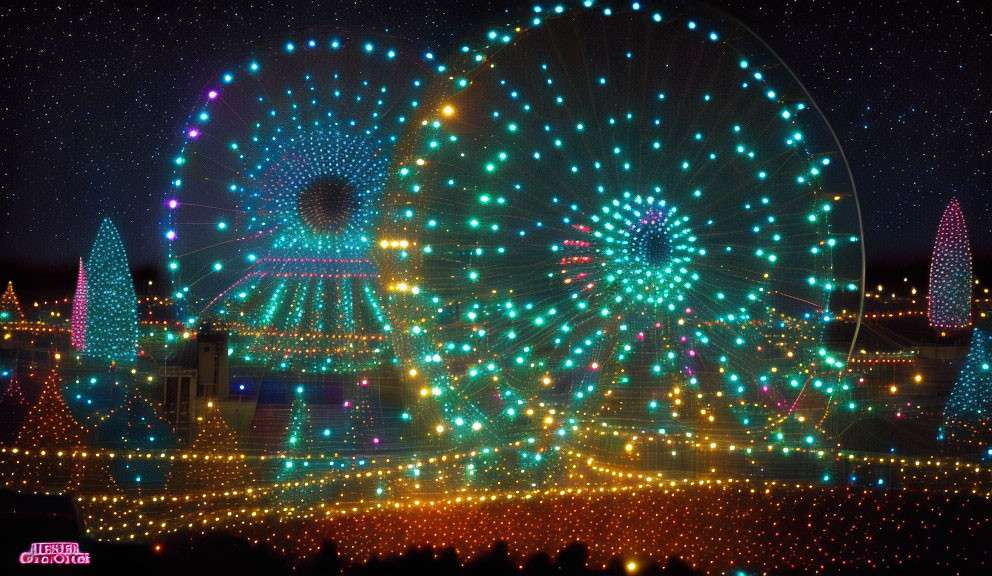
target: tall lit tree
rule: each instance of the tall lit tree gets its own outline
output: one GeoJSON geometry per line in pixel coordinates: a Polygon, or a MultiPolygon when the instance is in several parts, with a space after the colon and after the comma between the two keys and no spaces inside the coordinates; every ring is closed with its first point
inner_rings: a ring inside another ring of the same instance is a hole
{"type": "Polygon", "coordinates": [[[992,441],[992,333],[976,328],[972,336],[971,345],[964,365],[946,403],[942,433],[942,438],[960,446],[967,447],[988,449],[988,443],[992,441]]]}
{"type": "Polygon", "coordinates": [[[289,457],[286,461],[286,470],[279,477],[285,477],[285,473],[296,471],[301,471],[309,466],[309,458],[313,443],[312,427],[310,415],[310,409],[305,400],[303,386],[298,386],[294,392],[294,398],[291,408],[290,420],[287,427],[286,452],[289,457]]]}
{"type": "Polygon", "coordinates": [[[83,350],[86,346],[86,329],[87,307],[88,294],[84,264],[82,258],[80,258],[76,290],[73,298],[71,324],[71,343],[78,350],[83,350]]]}
{"type": "Polygon", "coordinates": [[[931,266],[928,314],[930,325],[935,328],[950,329],[962,328],[971,325],[972,260],[965,221],[957,200],[953,198],[941,218],[938,229],[931,266]]]}
{"type": "Polygon", "coordinates": [[[104,219],[99,230],[88,261],[86,328],[86,354],[91,357],[120,362],[132,361],[137,347],[138,335],[137,299],[124,248],[118,231],[109,219],[104,219]]]}

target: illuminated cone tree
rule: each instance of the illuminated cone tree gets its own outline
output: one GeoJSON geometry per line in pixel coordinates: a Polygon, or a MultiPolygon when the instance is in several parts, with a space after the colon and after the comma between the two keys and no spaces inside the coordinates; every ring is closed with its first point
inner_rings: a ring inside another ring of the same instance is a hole
{"type": "Polygon", "coordinates": [[[928,316],[930,325],[935,328],[950,329],[962,328],[971,325],[971,303],[972,269],[971,254],[964,217],[956,198],[953,198],[945,211],[939,225],[931,265],[928,316]]]}
{"type": "Polygon", "coordinates": [[[80,259],[76,290],[73,298],[71,324],[71,342],[74,348],[81,350],[85,349],[86,345],[86,338],[87,306],[88,294],[84,264],[82,259],[80,259]]]}
{"type": "Polygon", "coordinates": [[[128,362],[133,360],[137,346],[138,334],[137,299],[124,248],[118,231],[109,219],[104,219],[94,243],[88,263],[89,273],[86,279],[87,297],[86,324],[86,354],[91,357],[118,362],[128,362]]]}
{"type": "Polygon", "coordinates": [[[26,491],[59,492],[75,488],[73,479],[78,477],[74,468],[79,461],[73,454],[85,451],[86,431],[74,418],[59,389],[60,380],[54,369],[43,382],[41,394],[36,404],[28,413],[17,438],[16,445],[18,449],[17,464],[12,477],[7,478],[7,484],[18,490],[26,491]]]}
{"type": "Polygon", "coordinates": [[[205,406],[202,415],[197,417],[196,434],[189,451],[171,470],[170,488],[178,485],[188,489],[218,491],[240,488],[251,482],[251,472],[238,450],[237,436],[224,419],[219,408],[209,401],[205,406]]]}
{"type": "Polygon", "coordinates": [[[304,397],[304,390],[302,386],[295,388],[288,430],[288,435],[286,441],[286,450],[289,457],[286,461],[286,469],[280,474],[280,478],[285,478],[287,473],[293,471],[300,472],[306,470],[309,466],[309,458],[313,443],[312,427],[309,408],[304,397]]]}
{"type": "Polygon", "coordinates": [[[20,307],[19,301],[13,288],[12,282],[8,282],[7,288],[0,298],[0,321],[12,321],[22,319],[24,315],[20,307]]]}
{"type": "Polygon", "coordinates": [[[992,333],[976,328],[972,336],[971,346],[964,365],[945,406],[943,438],[950,442],[952,446],[967,450],[972,449],[990,449],[987,445],[992,439],[992,373],[992,333]]]}

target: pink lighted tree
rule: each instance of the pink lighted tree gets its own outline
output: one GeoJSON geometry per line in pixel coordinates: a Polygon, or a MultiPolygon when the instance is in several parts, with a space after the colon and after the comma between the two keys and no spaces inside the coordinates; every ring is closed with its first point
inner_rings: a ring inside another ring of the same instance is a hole
{"type": "Polygon", "coordinates": [[[947,207],[940,221],[935,243],[931,267],[928,312],[929,323],[933,328],[950,329],[964,328],[971,325],[972,262],[965,221],[957,199],[953,198],[947,207]]]}
{"type": "Polygon", "coordinates": [[[74,348],[78,350],[82,350],[86,348],[86,331],[88,290],[86,280],[86,275],[83,260],[80,258],[76,291],[73,298],[71,324],[71,342],[74,348]]]}

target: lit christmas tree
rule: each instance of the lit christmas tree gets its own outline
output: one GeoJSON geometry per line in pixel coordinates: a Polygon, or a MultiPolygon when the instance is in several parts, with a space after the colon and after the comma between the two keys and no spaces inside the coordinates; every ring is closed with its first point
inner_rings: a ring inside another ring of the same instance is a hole
{"type": "Polygon", "coordinates": [[[13,288],[12,282],[8,282],[7,288],[0,298],[0,321],[12,321],[24,318],[24,315],[20,307],[19,301],[13,288]]]}
{"type": "Polygon", "coordinates": [[[957,200],[955,197],[947,207],[940,222],[935,243],[931,268],[928,313],[930,325],[935,328],[952,329],[962,328],[971,325],[972,262],[965,221],[957,200]]]}
{"type": "Polygon", "coordinates": [[[289,457],[286,461],[286,472],[304,469],[309,466],[309,458],[313,443],[312,428],[309,408],[304,397],[304,388],[300,386],[295,389],[290,418],[287,428],[288,432],[286,443],[287,453],[289,457]]]}
{"type": "Polygon", "coordinates": [[[85,349],[86,343],[87,294],[88,294],[84,264],[82,259],[80,258],[76,290],[73,298],[71,324],[71,342],[74,348],[81,350],[85,349]]]}
{"type": "Polygon", "coordinates": [[[942,439],[949,441],[953,446],[966,450],[992,450],[992,390],[992,333],[976,328],[972,336],[971,346],[966,361],[946,403],[944,417],[944,424],[941,435],[942,439]]]}
{"type": "Polygon", "coordinates": [[[238,450],[238,442],[235,433],[225,421],[218,407],[212,402],[207,402],[201,416],[197,416],[196,435],[187,453],[173,466],[170,476],[170,488],[178,485],[188,489],[217,491],[235,489],[250,484],[252,476],[247,464],[238,450]]]}
{"type": "Polygon", "coordinates": [[[73,488],[78,475],[74,469],[80,461],[72,453],[85,451],[86,431],[74,418],[60,391],[60,379],[53,369],[43,383],[40,397],[34,407],[28,412],[15,444],[18,450],[16,467],[6,483],[17,490],[47,492],[62,492],[73,488]]]}
{"type": "Polygon", "coordinates": [[[96,238],[88,263],[87,291],[86,352],[88,356],[119,362],[128,362],[134,359],[138,338],[137,299],[124,248],[117,230],[109,219],[104,219],[96,238]]]}

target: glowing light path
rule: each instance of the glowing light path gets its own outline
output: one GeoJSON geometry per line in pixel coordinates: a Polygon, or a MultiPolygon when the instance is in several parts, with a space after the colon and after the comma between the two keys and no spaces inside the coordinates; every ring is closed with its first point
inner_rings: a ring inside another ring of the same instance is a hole
{"type": "Polygon", "coordinates": [[[831,432],[825,419],[831,408],[849,405],[850,384],[840,379],[852,341],[828,344],[825,336],[835,315],[859,313],[862,293],[862,249],[858,209],[845,161],[823,117],[784,64],[747,30],[713,11],[690,4],[682,10],[656,14],[636,3],[626,8],[535,9],[535,16],[520,28],[492,30],[481,42],[469,43],[450,61],[441,101],[413,138],[409,161],[395,168],[384,237],[406,241],[408,247],[375,252],[392,290],[394,338],[412,388],[420,390],[419,415],[434,424],[438,434],[469,443],[551,425],[565,443],[572,441],[616,455],[632,452],[647,435],[750,447],[770,443],[820,446],[831,432]]]}
{"type": "Polygon", "coordinates": [[[745,565],[772,567],[865,564],[890,567],[931,555],[945,562],[979,561],[958,556],[956,550],[968,549],[952,539],[935,538],[928,526],[939,518],[964,529],[958,537],[980,539],[988,528],[976,507],[987,506],[992,490],[992,468],[938,459],[910,460],[883,455],[836,453],[826,459],[867,482],[765,481],[706,471],[694,477],[663,477],[641,471],[610,468],[585,454],[568,451],[561,460],[568,473],[551,486],[492,490],[462,486],[471,454],[452,454],[411,464],[380,462],[360,471],[341,470],[309,487],[288,483],[219,492],[171,493],[141,497],[85,494],[78,497],[92,535],[98,539],[156,541],[178,531],[228,530],[268,544],[298,560],[316,552],[324,539],[334,539],[348,560],[362,562],[374,554],[402,553],[410,546],[456,547],[461,555],[471,557],[484,551],[497,539],[510,539],[515,553],[554,552],[575,539],[591,543],[592,562],[604,562],[618,554],[642,562],[666,559],[655,554],[678,554],[710,572],[745,565]],[[375,494],[372,488],[397,481],[406,486],[375,494]],[[909,490],[874,490],[879,479],[909,490]],[[969,493],[971,506],[961,507],[962,493],[969,493]],[[766,546],[752,545],[759,536],[766,546]]]}

